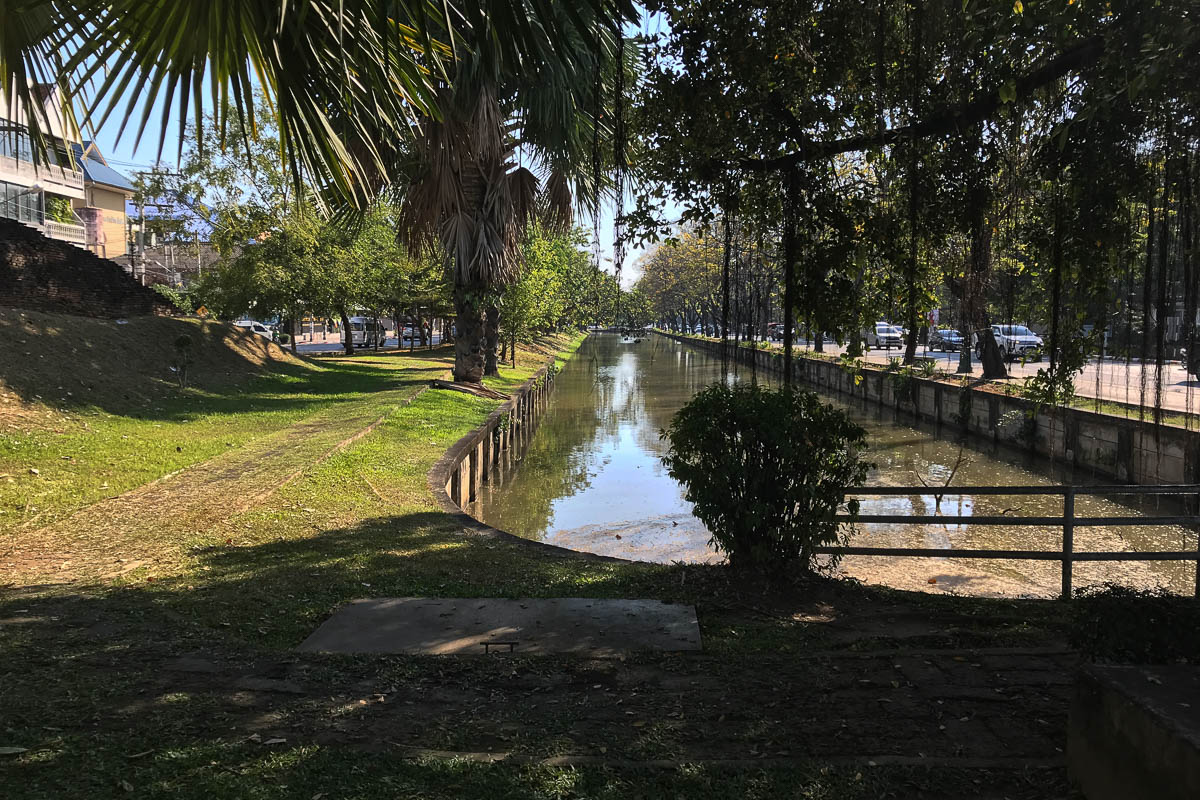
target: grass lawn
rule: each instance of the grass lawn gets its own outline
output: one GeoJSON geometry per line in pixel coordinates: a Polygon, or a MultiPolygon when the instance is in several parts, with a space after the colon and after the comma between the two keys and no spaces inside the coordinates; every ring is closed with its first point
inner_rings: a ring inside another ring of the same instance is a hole
{"type": "MultiPolygon", "coordinates": [[[[991,757],[1001,748],[1037,763],[1065,736],[1065,689],[1049,680],[1064,670],[1059,657],[970,655],[970,648],[1057,646],[1064,617],[1059,604],[919,596],[832,582],[767,587],[739,582],[720,567],[605,563],[559,556],[464,532],[436,506],[426,487],[427,471],[452,443],[484,419],[497,403],[455,392],[427,391],[405,402],[451,355],[444,349],[429,355],[370,355],[278,369],[246,383],[163,400],[154,415],[72,413],[88,429],[30,430],[5,453],[6,471],[33,465],[50,488],[35,503],[52,525],[19,528],[14,546],[37,534],[43,547],[70,550],[72,565],[56,580],[40,560],[6,573],[12,585],[0,593],[0,748],[24,748],[0,758],[5,798],[120,797],[387,798],[613,797],[1056,797],[1065,793],[1063,769],[967,768],[954,759],[991,757]],[[361,596],[644,597],[696,604],[706,651],[699,655],[636,654],[620,660],[559,657],[354,657],[296,653],[291,650],[339,605],[361,596]],[[192,468],[154,485],[183,488],[194,470],[213,479],[191,504],[215,507],[177,522],[158,494],[136,490],[121,513],[138,524],[77,509],[115,490],[136,486],[190,464],[192,468]],[[255,453],[236,467],[268,460],[291,480],[258,482],[205,466],[234,456],[230,451],[255,453]],[[971,694],[983,674],[1010,669],[1045,677],[1001,688],[1004,703],[971,694]],[[144,453],[142,472],[118,479],[109,463],[144,453]],[[338,420],[370,420],[383,419],[360,438],[343,437],[338,420]],[[132,569],[89,568],[119,551],[132,569]],[[931,669],[945,694],[931,696],[921,677],[931,669]],[[309,453],[303,444],[329,428],[335,431],[309,453]],[[507,754],[498,764],[480,753],[507,754]]],[[[492,386],[515,387],[555,353],[567,355],[579,341],[562,337],[520,357],[492,386]]]]}

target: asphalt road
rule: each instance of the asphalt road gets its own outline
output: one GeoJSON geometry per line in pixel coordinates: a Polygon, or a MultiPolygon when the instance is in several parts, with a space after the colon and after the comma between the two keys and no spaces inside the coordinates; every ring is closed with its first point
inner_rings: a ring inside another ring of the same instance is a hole
{"type": "MultiPolygon", "coordinates": [[[[343,347],[340,336],[332,334],[327,338],[317,335],[314,341],[306,341],[302,335],[297,343],[297,352],[310,354],[341,351],[343,347]]],[[[386,340],[383,346],[384,349],[394,349],[397,345],[397,340],[394,336],[386,340]]],[[[434,346],[440,345],[441,341],[440,335],[434,334],[432,338],[434,346]]],[[[406,350],[409,344],[406,339],[404,343],[406,350]]]]}

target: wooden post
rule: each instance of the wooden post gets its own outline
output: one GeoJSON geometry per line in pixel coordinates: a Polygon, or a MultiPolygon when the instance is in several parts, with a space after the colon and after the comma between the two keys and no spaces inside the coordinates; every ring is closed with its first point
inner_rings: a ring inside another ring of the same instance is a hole
{"type": "Polygon", "coordinates": [[[1074,487],[1067,487],[1064,496],[1062,558],[1061,599],[1070,601],[1072,592],[1074,509],[1074,487]]]}

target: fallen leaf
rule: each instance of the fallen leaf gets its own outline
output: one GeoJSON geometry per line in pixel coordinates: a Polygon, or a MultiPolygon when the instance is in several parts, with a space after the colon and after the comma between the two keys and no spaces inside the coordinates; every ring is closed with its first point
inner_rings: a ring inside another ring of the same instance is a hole
{"type": "Polygon", "coordinates": [[[28,748],[16,746],[7,746],[3,747],[0,747],[0,755],[14,755],[23,753],[28,751],[28,748]]]}
{"type": "Polygon", "coordinates": [[[286,743],[285,738],[276,737],[267,740],[262,744],[267,745],[281,744],[286,743]]]}

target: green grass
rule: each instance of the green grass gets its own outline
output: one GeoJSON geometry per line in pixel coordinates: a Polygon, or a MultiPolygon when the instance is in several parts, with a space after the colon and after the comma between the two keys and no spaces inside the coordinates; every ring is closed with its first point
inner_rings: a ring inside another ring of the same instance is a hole
{"type": "Polygon", "coordinates": [[[244,387],[225,393],[189,389],[166,398],[144,411],[120,415],[97,410],[81,410],[57,429],[0,434],[0,532],[37,517],[38,524],[48,523],[77,508],[120,493],[235,448],[336,405],[370,398],[386,390],[410,389],[445,371],[439,361],[414,369],[408,361],[392,357],[377,357],[356,362],[331,360],[318,363],[277,367],[275,372],[252,378],[244,387]]]}

